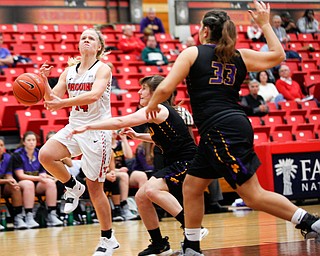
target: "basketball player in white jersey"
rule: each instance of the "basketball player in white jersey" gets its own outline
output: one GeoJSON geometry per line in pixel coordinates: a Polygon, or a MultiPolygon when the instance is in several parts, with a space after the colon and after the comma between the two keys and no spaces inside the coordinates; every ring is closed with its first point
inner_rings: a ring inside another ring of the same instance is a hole
{"type": "Polygon", "coordinates": [[[66,201],[64,209],[66,213],[72,212],[78,205],[79,197],[83,194],[85,187],[72,176],[68,172],[64,165],[60,160],[66,157],[72,157],[82,154],[81,163],[82,168],[87,178],[86,181],[91,200],[96,211],[101,227],[101,238],[94,254],[95,256],[106,255],[112,255],[114,250],[119,248],[119,244],[113,234],[112,229],[111,211],[109,202],[103,190],[103,184],[109,163],[111,151],[111,131],[89,131],[85,133],[74,136],[71,141],[65,138],[75,127],[111,117],[110,96],[112,74],[109,66],[103,63],[99,59],[105,50],[104,40],[101,34],[93,29],[87,29],[82,34],[78,45],[81,57],[69,61],[69,66],[61,75],[56,86],[51,90],[47,78],[49,75],[52,67],[45,63],[39,70],[46,84],[45,107],[52,111],[67,107],[72,107],[68,124],[51,138],[46,143],[40,150],[39,159],[41,163],[48,171],[65,185],[66,189],[65,197],[66,201]],[[63,97],[68,90],[68,98],[63,97]]]}

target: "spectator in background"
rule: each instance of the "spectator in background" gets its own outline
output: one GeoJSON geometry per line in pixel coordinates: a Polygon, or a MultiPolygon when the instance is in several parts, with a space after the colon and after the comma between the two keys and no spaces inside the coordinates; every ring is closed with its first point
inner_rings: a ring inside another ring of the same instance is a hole
{"type": "Polygon", "coordinates": [[[259,83],[259,89],[258,94],[263,97],[263,98],[266,103],[271,102],[273,102],[278,106],[277,102],[278,103],[280,101],[284,101],[284,99],[283,95],[279,93],[276,87],[273,83],[269,81],[269,75],[267,71],[265,70],[266,71],[261,71],[257,73],[256,78],[259,83]]]}
{"type": "Polygon", "coordinates": [[[14,61],[13,57],[10,52],[7,48],[2,47],[3,41],[3,35],[4,34],[0,33],[0,69],[5,68],[6,68],[14,63],[14,61]]]}
{"type": "Polygon", "coordinates": [[[126,220],[132,220],[137,218],[137,215],[133,214],[129,209],[128,202],[127,202],[129,191],[129,173],[128,175],[129,169],[127,163],[133,159],[133,153],[128,141],[127,136],[119,133],[121,131],[112,131],[112,150],[113,152],[110,164],[110,169],[115,171],[116,176],[119,181],[120,191],[120,208],[121,216],[126,220]]]}
{"type": "Polygon", "coordinates": [[[142,52],[141,54],[141,58],[145,63],[147,65],[155,65],[159,66],[168,64],[168,60],[166,57],[158,47],[157,49],[157,44],[156,37],[153,35],[149,35],[147,41],[146,46],[142,52]]]}
{"type": "Polygon", "coordinates": [[[134,36],[133,30],[131,25],[125,25],[123,28],[123,34],[117,45],[118,49],[123,51],[125,53],[134,54],[138,56],[140,58],[141,53],[145,46],[145,45],[141,40],[141,39],[134,36]]]}
{"type": "Polygon", "coordinates": [[[140,23],[140,33],[143,33],[145,28],[147,28],[147,27],[152,29],[154,33],[165,33],[165,30],[161,20],[157,16],[156,18],[156,13],[154,8],[149,8],[147,12],[147,16],[142,19],[140,23]]]}
{"type": "Polygon", "coordinates": [[[251,19],[251,26],[250,24],[247,28],[247,36],[251,41],[256,42],[260,41],[261,42],[265,42],[265,38],[264,38],[262,30],[259,26],[258,23],[257,25],[253,19],[251,19]]]}
{"type": "MultiPolygon", "coordinates": [[[[18,183],[14,178],[9,166],[10,160],[11,157],[9,153],[6,153],[5,146],[5,141],[3,137],[0,137],[0,199],[1,197],[1,191],[5,197],[11,197],[12,202],[14,227],[14,229],[24,229],[28,228],[27,224],[24,221],[22,213],[22,192],[20,187],[18,183]]],[[[1,224],[0,226],[0,231],[6,229],[1,224]]]]}
{"type": "Polygon", "coordinates": [[[287,43],[290,41],[290,37],[287,34],[286,29],[281,26],[282,22],[282,20],[280,16],[278,15],[274,15],[272,19],[272,26],[273,30],[280,41],[284,46],[286,48],[287,43]]]}
{"type": "Polygon", "coordinates": [[[40,163],[38,159],[39,150],[36,148],[37,140],[35,132],[28,131],[23,135],[22,142],[22,146],[14,151],[11,160],[11,167],[18,181],[23,193],[23,198],[26,216],[26,223],[29,228],[34,228],[40,225],[34,220],[33,215],[34,199],[35,195],[41,195],[45,194],[47,207],[48,209],[47,226],[60,226],[64,224],[58,217],[56,212],[57,208],[57,188],[54,179],[49,177],[46,172],[46,171],[40,163]]]}
{"type": "Polygon", "coordinates": [[[286,33],[298,33],[299,31],[296,25],[294,20],[291,17],[290,13],[288,12],[282,12],[280,16],[282,21],[281,26],[285,29],[286,33]]]}
{"type": "Polygon", "coordinates": [[[297,26],[300,32],[303,33],[315,33],[319,32],[319,23],[314,17],[314,11],[310,9],[307,9],[302,17],[298,19],[297,24],[297,26]]]}
{"type": "Polygon", "coordinates": [[[276,81],[276,87],[281,94],[282,94],[285,100],[294,100],[299,102],[304,96],[302,92],[299,83],[291,79],[291,73],[290,68],[286,65],[281,65],[279,69],[279,74],[280,78],[276,81]]]}
{"type": "Polygon", "coordinates": [[[245,113],[249,116],[264,116],[269,113],[269,109],[262,96],[258,95],[259,87],[259,82],[256,80],[251,80],[249,83],[249,89],[250,93],[247,95],[242,97],[241,104],[244,108],[245,113]]]}

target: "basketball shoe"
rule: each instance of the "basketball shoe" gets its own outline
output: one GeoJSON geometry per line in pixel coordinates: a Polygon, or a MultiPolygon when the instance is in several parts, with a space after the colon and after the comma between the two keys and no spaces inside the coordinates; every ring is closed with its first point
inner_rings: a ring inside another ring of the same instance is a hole
{"type": "Polygon", "coordinates": [[[28,212],[26,215],[25,220],[25,222],[28,228],[30,229],[39,227],[39,224],[35,221],[33,217],[33,213],[32,212],[28,212]]]}
{"type": "Polygon", "coordinates": [[[300,223],[295,226],[296,228],[301,230],[301,233],[305,239],[310,239],[315,238],[320,239],[320,221],[319,217],[306,213],[302,219],[300,223]]]}
{"type": "Polygon", "coordinates": [[[150,256],[155,255],[162,256],[171,255],[172,253],[172,249],[171,251],[170,245],[168,241],[169,238],[167,236],[163,238],[161,243],[156,244],[150,239],[151,244],[144,250],[137,255],[140,256],[150,256]]]}
{"type": "Polygon", "coordinates": [[[120,245],[116,239],[114,235],[114,232],[112,232],[112,235],[110,239],[108,239],[105,237],[101,237],[99,243],[93,256],[111,256],[116,249],[120,248],[120,245]]]}
{"type": "Polygon", "coordinates": [[[48,215],[46,219],[47,226],[50,227],[54,227],[61,226],[63,225],[63,221],[60,220],[57,215],[55,210],[52,210],[48,215]]]}
{"type": "Polygon", "coordinates": [[[14,217],[14,229],[27,229],[28,227],[24,220],[23,221],[23,217],[22,213],[18,214],[14,217]]]}
{"type": "Polygon", "coordinates": [[[66,187],[66,191],[64,195],[64,199],[66,200],[64,208],[64,212],[67,213],[67,214],[72,212],[77,208],[79,201],[80,196],[84,193],[85,189],[85,186],[78,181],[76,179],[76,185],[72,188],[70,188],[66,187]]]}

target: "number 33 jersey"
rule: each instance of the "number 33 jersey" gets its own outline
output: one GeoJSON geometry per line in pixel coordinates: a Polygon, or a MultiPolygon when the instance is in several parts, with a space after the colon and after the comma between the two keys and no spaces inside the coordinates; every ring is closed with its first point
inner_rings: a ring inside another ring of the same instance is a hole
{"type": "Polygon", "coordinates": [[[186,81],[195,123],[198,127],[206,121],[210,119],[212,120],[220,117],[229,111],[239,110],[242,111],[239,103],[239,92],[241,85],[246,77],[247,71],[246,67],[239,52],[237,50],[235,56],[227,63],[220,63],[215,53],[215,45],[198,45],[198,55],[190,69],[186,81]]]}
{"type": "MultiPolygon", "coordinates": [[[[80,126],[86,124],[111,117],[110,96],[110,88],[111,78],[107,87],[102,96],[96,101],[92,103],[87,105],[77,106],[73,106],[70,113],[69,122],[72,127],[80,126]]],[[[99,68],[104,64],[100,61],[96,61],[87,71],[80,75],[78,72],[79,64],[69,67],[66,79],[67,89],[69,94],[69,98],[76,97],[84,93],[91,91],[94,82],[96,78],[96,74],[99,68]]]]}

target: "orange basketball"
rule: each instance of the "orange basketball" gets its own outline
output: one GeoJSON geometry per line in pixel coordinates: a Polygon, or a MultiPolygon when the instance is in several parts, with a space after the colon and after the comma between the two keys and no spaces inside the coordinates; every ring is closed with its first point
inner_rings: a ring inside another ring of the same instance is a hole
{"type": "Polygon", "coordinates": [[[28,106],[35,104],[41,100],[44,96],[45,92],[45,85],[39,75],[32,73],[24,73],[17,77],[13,84],[13,92],[16,99],[21,103],[28,106]]]}

